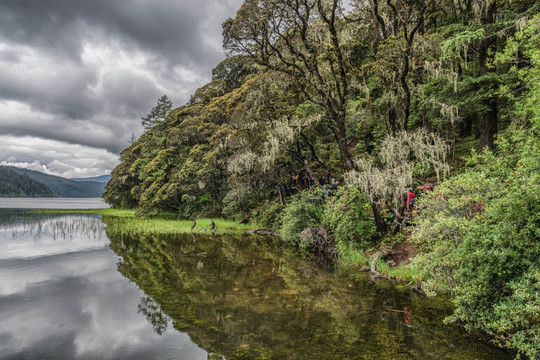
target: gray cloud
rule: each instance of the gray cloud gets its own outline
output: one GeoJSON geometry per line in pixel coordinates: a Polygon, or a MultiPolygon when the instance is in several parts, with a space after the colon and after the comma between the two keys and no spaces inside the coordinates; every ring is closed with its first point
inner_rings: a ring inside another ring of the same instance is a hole
{"type": "MultiPolygon", "coordinates": [[[[99,0],[3,0],[0,4],[0,135],[18,138],[49,139],[67,145],[79,144],[90,148],[103,149],[112,154],[118,154],[127,144],[126,140],[133,131],[137,135],[141,134],[140,118],[148,113],[161,95],[167,94],[176,106],[184,105],[196,88],[209,81],[212,69],[224,56],[221,47],[221,23],[241,6],[242,0],[200,0],[196,2],[187,0],[131,0],[121,1],[99,0]]],[[[0,162],[15,158],[20,159],[21,155],[7,154],[0,143],[0,162]]],[[[26,156],[25,161],[29,163],[36,161],[46,166],[53,160],[26,156]]],[[[109,172],[109,168],[100,168],[91,172],[109,172]]]]}
{"type": "Polygon", "coordinates": [[[239,1],[224,2],[215,0],[183,1],[167,0],[138,1],[82,0],[66,0],[62,1],[46,0],[37,1],[31,0],[3,0],[1,5],[0,28],[4,38],[11,42],[27,44],[33,47],[46,49],[52,53],[74,59],[80,59],[83,43],[80,39],[98,35],[104,41],[119,39],[128,47],[142,48],[168,60],[172,64],[180,63],[202,64],[211,67],[220,56],[204,45],[205,34],[200,31],[208,29],[208,21],[214,20],[215,11],[222,9],[232,12],[240,5],[239,1]]]}

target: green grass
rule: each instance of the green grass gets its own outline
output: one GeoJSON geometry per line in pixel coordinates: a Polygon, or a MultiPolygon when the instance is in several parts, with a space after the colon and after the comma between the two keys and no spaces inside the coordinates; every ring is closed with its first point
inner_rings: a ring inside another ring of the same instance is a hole
{"type": "MultiPolygon", "coordinates": [[[[182,220],[176,219],[174,214],[170,213],[155,214],[151,216],[135,217],[135,210],[117,209],[110,209],[74,210],[37,210],[34,212],[53,214],[102,214],[108,230],[116,233],[123,234],[158,235],[167,235],[187,233],[204,234],[208,234],[212,233],[210,227],[211,219],[198,219],[195,228],[190,230],[194,220],[182,220]]],[[[213,219],[216,226],[216,234],[244,232],[249,229],[256,228],[255,224],[239,224],[232,221],[220,219],[213,219]]]]}
{"type": "Polygon", "coordinates": [[[381,259],[377,261],[376,268],[380,273],[394,278],[397,282],[402,283],[419,283],[419,276],[418,272],[412,269],[406,265],[400,264],[397,266],[392,267],[385,261],[381,259]]]}
{"type": "MultiPolygon", "coordinates": [[[[189,220],[181,220],[152,218],[116,217],[116,222],[113,215],[110,219],[105,219],[108,230],[124,234],[126,233],[148,235],[165,235],[187,233],[209,234],[212,233],[210,226],[211,219],[201,219],[197,220],[197,224],[192,231],[191,228],[193,222],[189,220]]],[[[251,228],[251,226],[234,223],[235,222],[219,219],[215,219],[216,229],[215,234],[243,232],[251,228]]]]}

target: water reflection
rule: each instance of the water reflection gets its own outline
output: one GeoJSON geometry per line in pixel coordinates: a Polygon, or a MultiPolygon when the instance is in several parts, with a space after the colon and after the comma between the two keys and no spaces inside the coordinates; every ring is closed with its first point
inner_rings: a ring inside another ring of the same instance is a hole
{"type": "Polygon", "coordinates": [[[193,341],[210,353],[209,358],[246,359],[473,359],[485,358],[496,359],[512,358],[512,354],[486,346],[455,328],[442,326],[441,320],[446,314],[446,309],[406,290],[383,282],[373,286],[368,277],[351,282],[299,260],[298,255],[292,250],[279,247],[265,239],[240,236],[209,237],[189,235],[168,238],[147,236],[134,238],[109,233],[112,248],[124,259],[118,266],[120,272],[138,284],[153,300],[140,302],[146,316],[158,334],[162,331],[164,319],[169,316],[175,329],[187,332],[193,341]]]}
{"type": "Polygon", "coordinates": [[[0,259],[29,258],[84,251],[108,247],[109,241],[104,232],[104,225],[99,216],[71,215],[58,216],[20,212],[18,216],[11,216],[0,223],[0,243],[2,247],[0,259]]]}
{"type": "Polygon", "coordinates": [[[117,272],[118,257],[109,247],[103,224],[99,218],[76,215],[44,215],[36,217],[31,214],[19,212],[0,215],[0,326],[0,359],[152,359],[173,358],[206,359],[207,353],[192,342],[187,334],[177,331],[163,332],[161,336],[156,334],[143,313],[137,313],[142,298],[149,298],[136,285],[117,272]]]}
{"type": "Polygon", "coordinates": [[[23,212],[0,212],[0,359],[333,359],[498,359],[513,358],[511,354],[489,347],[453,328],[442,326],[441,321],[448,311],[437,302],[431,302],[406,290],[384,282],[373,285],[366,276],[351,282],[301,260],[294,250],[282,248],[261,237],[232,236],[126,237],[113,233],[114,228],[103,225],[114,219],[75,215],[34,215],[23,212]]]}

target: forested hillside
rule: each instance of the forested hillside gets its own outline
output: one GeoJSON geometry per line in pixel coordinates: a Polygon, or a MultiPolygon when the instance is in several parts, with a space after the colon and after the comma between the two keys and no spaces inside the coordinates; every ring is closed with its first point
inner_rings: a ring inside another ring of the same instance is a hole
{"type": "Polygon", "coordinates": [[[376,248],[398,234],[413,233],[411,239],[420,253],[414,261],[423,289],[431,293],[449,292],[455,300],[456,312],[449,320],[486,333],[492,340],[534,358],[540,352],[540,245],[539,240],[540,166],[540,6],[537,1],[365,1],[352,0],[353,13],[343,14],[340,1],[245,0],[236,17],[223,23],[224,45],[231,55],[213,70],[212,81],[196,91],[187,104],[169,112],[123,152],[103,195],[106,201],[116,207],[138,208],[140,214],[172,210],[180,217],[219,216],[258,222],[283,233],[285,241],[336,255],[341,262],[355,265],[360,251],[376,248]],[[427,186],[433,187],[416,201],[413,212],[407,205],[407,189],[427,186]]]}
{"type": "Polygon", "coordinates": [[[103,194],[105,185],[106,184],[92,181],[76,181],[31,170],[14,167],[5,167],[19,174],[28,176],[30,178],[46,186],[52,192],[52,196],[57,197],[87,198],[90,197],[99,197],[103,194]]]}
{"type": "Polygon", "coordinates": [[[109,175],[103,175],[95,177],[77,178],[72,178],[69,180],[78,181],[91,181],[101,183],[107,183],[111,178],[111,176],[109,175]]]}
{"type": "Polygon", "coordinates": [[[26,175],[18,174],[8,168],[0,167],[0,197],[53,197],[52,192],[44,185],[31,179],[26,175]]]}

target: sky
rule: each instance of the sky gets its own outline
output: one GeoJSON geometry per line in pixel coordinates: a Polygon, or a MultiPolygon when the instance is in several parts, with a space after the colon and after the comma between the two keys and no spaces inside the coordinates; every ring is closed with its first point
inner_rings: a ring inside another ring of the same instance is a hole
{"type": "Polygon", "coordinates": [[[97,176],[110,173],[118,163],[120,151],[128,146],[132,132],[137,137],[142,134],[141,117],[146,116],[157,103],[157,99],[165,94],[172,100],[174,107],[184,105],[196,89],[210,81],[212,68],[226,57],[222,48],[221,25],[226,19],[234,16],[243,0],[0,0],[0,165],[14,165],[68,178],[97,176]]]}

